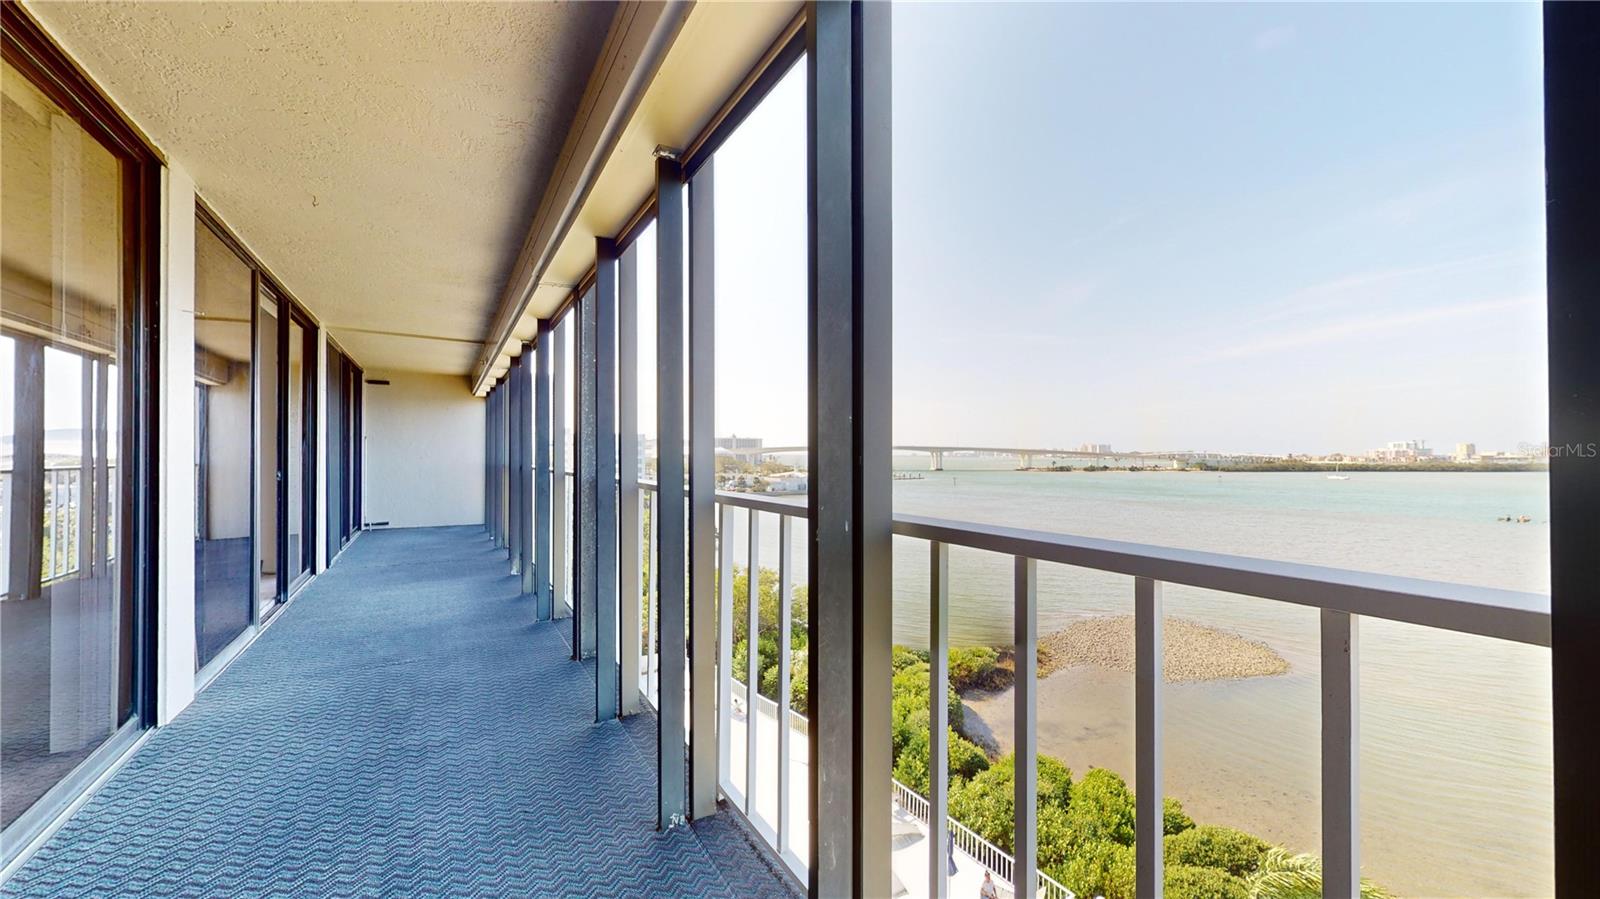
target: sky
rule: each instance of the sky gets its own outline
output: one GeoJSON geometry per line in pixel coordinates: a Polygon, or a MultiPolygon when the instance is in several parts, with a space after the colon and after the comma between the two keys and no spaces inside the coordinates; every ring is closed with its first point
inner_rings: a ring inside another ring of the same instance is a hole
{"type": "MultiPolygon", "coordinates": [[[[893,18],[894,442],[1067,447],[1093,441],[1120,449],[1362,453],[1392,440],[1423,439],[1436,448],[1511,449],[1546,437],[1540,16],[1538,5],[1412,4],[897,4],[893,18]]],[[[717,433],[761,437],[770,445],[804,444],[806,432],[806,254],[805,70],[793,67],[714,156],[717,433]]],[[[640,431],[654,435],[654,230],[629,247],[640,276],[640,431]]],[[[49,380],[51,428],[76,426],[74,378],[49,380]]]]}
{"type": "MultiPolygon", "coordinates": [[[[1445,452],[1466,441],[1488,451],[1546,439],[1540,13],[1537,4],[1046,4],[898,3],[893,16],[894,442],[1073,448],[1087,441],[1130,450],[1202,450],[1281,453],[1364,452],[1392,440],[1420,439],[1445,452]]],[[[760,437],[770,445],[803,444],[806,433],[806,264],[805,70],[794,67],[715,154],[716,433],[760,437]]],[[[654,435],[653,231],[628,249],[639,261],[641,431],[654,435]]],[[[75,377],[48,378],[50,428],[76,427],[75,377]]]]}
{"type": "MultiPolygon", "coordinates": [[[[894,441],[1068,447],[1089,441],[1126,449],[1198,449],[1266,452],[1354,452],[1413,437],[1448,451],[1458,441],[1498,450],[1545,439],[1545,394],[1540,23],[1537,5],[1284,5],[898,4],[894,16],[894,441]]],[[[803,65],[784,79],[716,155],[717,433],[764,437],[770,445],[805,441],[805,90],[803,65]]]]}

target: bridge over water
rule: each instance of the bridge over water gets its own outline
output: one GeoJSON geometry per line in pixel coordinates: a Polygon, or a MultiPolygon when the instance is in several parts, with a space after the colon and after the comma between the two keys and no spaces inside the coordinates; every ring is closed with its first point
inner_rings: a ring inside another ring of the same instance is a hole
{"type": "MultiPolygon", "coordinates": [[[[895,452],[923,453],[929,456],[931,471],[943,471],[946,454],[968,454],[986,456],[1010,456],[1018,458],[1018,469],[1034,468],[1034,459],[1070,459],[1104,461],[1115,460],[1187,463],[1199,461],[1230,462],[1268,460],[1278,458],[1267,454],[1229,453],[1202,451],[1122,451],[1100,452],[1054,448],[952,445],[897,445],[892,448],[895,452]]],[[[806,452],[808,447],[801,445],[750,447],[718,451],[740,457],[755,457],[806,452]]]]}

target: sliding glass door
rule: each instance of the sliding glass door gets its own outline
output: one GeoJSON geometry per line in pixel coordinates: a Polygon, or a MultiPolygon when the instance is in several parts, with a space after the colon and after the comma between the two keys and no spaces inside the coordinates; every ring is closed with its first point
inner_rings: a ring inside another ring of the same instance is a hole
{"type": "Polygon", "coordinates": [[[255,399],[258,428],[256,434],[257,534],[256,547],[258,620],[266,618],[275,609],[279,596],[279,557],[281,550],[279,538],[280,405],[279,400],[280,368],[280,304],[273,290],[257,275],[256,333],[257,387],[255,399]]]}
{"type": "Polygon", "coordinates": [[[197,665],[202,668],[251,625],[253,531],[252,522],[252,399],[253,347],[252,336],[253,274],[250,265],[229,247],[203,216],[196,224],[195,346],[196,414],[195,423],[196,551],[195,592],[197,665]]]}
{"type": "Polygon", "coordinates": [[[361,372],[351,359],[330,342],[327,353],[326,380],[326,475],[328,479],[325,534],[327,558],[330,562],[349,541],[359,526],[359,424],[361,372]]]}
{"type": "Polygon", "coordinates": [[[6,3],[0,126],[0,329],[0,865],[4,863],[132,740],[151,708],[145,641],[149,576],[146,515],[148,398],[154,386],[146,372],[151,291],[148,212],[157,169],[153,156],[119,124],[99,119],[86,103],[102,104],[23,14],[6,3]]]}
{"type": "Polygon", "coordinates": [[[315,360],[314,329],[290,303],[284,377],[287,431],[284,449],[284,478],[285,558],[289,592],[311,574],[315,551],[314,534],[315,495],[314,482],[314,440],[312,424],[315,413],[314,382],[315,360]]]}

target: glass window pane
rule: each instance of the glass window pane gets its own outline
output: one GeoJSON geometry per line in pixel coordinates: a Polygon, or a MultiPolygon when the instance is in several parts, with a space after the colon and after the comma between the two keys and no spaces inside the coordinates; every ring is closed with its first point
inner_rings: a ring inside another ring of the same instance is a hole
{"type": "Polygon", "coordinates": [[[203,222],[196,223],[195,349],[196,393],[195,451],[196,509],[196,610],[197,664],[203,666],[247,628],[251,620],[252,571],[251,404],[253,287],[251,268],[203,222]]]}
{"type": "Polygon", "coordinates": [[[3,72],[3,128],[0,266],[0,395],[0,555],[4,556],[0,601],[0,826],[7,826],[110,736],[129,715],[132,701],[131,598],[123,589],[116,562],[121,533],[113,516],[120,477],[116,466],[120,396],[116,373],[125,300],[123,190],[124,163],[7,63],[3,72]]]}
{"type": "MultiPolygon", "coordinates": [[[[1381,4],[953,4],[903,4],[893,17],[894,441],[901,446],[895,512],[1539,593],[1549,592],[1541,21],[1538,6],[1381,4]]],[[[1366,877],[1398,895],[1549,895],[1553,889],[1549,651],[1366,619],[1360,623],[1360,854],[1366,877]]],[[[1286,603],[1167,585],[1163,789],[1198,823],[1246,830],[1239,847],[1283,846],[1263,865],[1310,864],[1321,848],[1321,767],[1320,613],[1286,603]]],[[[1131,586],[1122,578],[1039,568],[1038,753],[1070,765],[1074,784],[1065,827],[1052,827],[1040,807],[1039,867],[1081,896],[1124,891],[1129,832],[1099,829],[1078,800],[1090,766],[1107,768],[1136,791],[1132,757],[1131,586]]],[[[1210,867],[1202,833],[1168,843],[1169,892],[1243,888],[1227,878],[1257,874],[1255,860],[1230,873],[1175,872],[1179,864],[1210,867]]],[[[954,615],[950,640],[1006,648],[1007,634],[954,615]]],[[[969,600],[1003,620],[1009,583],[998,568],[969,600]]],[[[913,618],[896,605],[897,639],[920,646],[913,618]]]]}
{"type": "Polygon", "coordinates": [[[259,423],[256,446],[257,458],[256,470],[258,503],[256,556],[259,572],[257,593],[260,616],[267,614],[278,596],[278,496],[277,492],[279,413],[277,401],[279,378],[278,330],[280,323],[278,301],[263,288],[259,302],[256,347],[257,371],[257,412],[259,423]]]}
{"type": "Polygon", "coordinates": [[[306,397],[307,374],[306,329],[291,318],[290,323],[287,391],[288,399],[288,447],[286,524],[288,537],[288,576],[292,581],[310,569],[310,561],[305,538],[310,511],[306,499],[306,469],[305,462],[308,419],[306,397]]]}

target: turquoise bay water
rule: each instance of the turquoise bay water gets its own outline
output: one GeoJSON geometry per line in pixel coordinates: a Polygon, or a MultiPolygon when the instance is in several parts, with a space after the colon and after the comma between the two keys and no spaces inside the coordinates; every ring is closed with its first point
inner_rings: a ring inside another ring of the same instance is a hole
{"type": "MultiPolygon", "coordinates": [[[[948,458],[949,470],[894,484],[896,512],[1512,589],[1548,593],[1548,480],[1544,473],[1352,473],[1348,481],[1331,481],[1322,473],[1026,472],[953,468],[1004,461],[948,458]],[[1496,518],[1529,515],[1528,524],[1496,522],[1496,518]]],[[[1553,896],[1549,650],[1364,618],[1360,632],[1361,850],[1365,875],[1402,896],[1553,896]]],[[[1320,851],[1318,613],[1315,609],[1168,585],[1164,593],[1167,614],[1221,627],[1270,645],[1291,663],[1287,675],[1252,680],[1169,685],[1166,698],[1164,786],[1198,821],[1238,826],[1300,851],[1320,851]]],[[[1080,773],[1091,766],[1109,767],[1134,781],[1134,686],[1131,674],[1069,668],[1039,684],[1039,747],[1080,773]]],[[[1011,642],[1011,561],[1003,557],[954,548],[952,555],[952,644],[1005,644],[1011,642]]],[[[1041,635],[1085,616],[1132,613],[1133,579],[1041,564],[1038,576],[1041,635]]],[[[895,539],[894,639],[907,645],[927,645],[927,543],[895,539]]],[[[970,712],[1008,749],[1012,724],[1010,694],[968,701],[970,712]]],[[[777,527],[768,517],[761,534],[761,564],[777,564],[777,527]]],[[[745,564],[743,515],[735,517],[736,556],[745,564]]],[[[803,538],[795,537],[796,582],[804,582],[803,538]]],[[[896,459],[907,472],[926,466],[925,457],[896,459]]]]}
{"type": "MultiPolygon", "coordinates": [[[[1548,480],[1543,473],[1355,473],[1345,482],[1317,473],[1067,473],[950,470],[895,484],[895,511],[1537,592],[1548,592],[1548,480]],[[1497,522],[1506,516],[1530,515],[1528,525],[1497,522]]],[[[1549,650],[1367,619],[1361,624],[1361,848],[1366,875],[1407,896],[1539,896],[1552,894],[1549,650]]],[[[1282,677],[1168,687],[1165,786],[1198,820],[1238,825],[1303,851],[1319,850],[1318,616],[1315,609],[1171,586],[1165,592],[1167,612],[1265,641],[1290,661],[1291,671],[1282,677]]],[[[1079,771],[1096,764],[1133,774],[1133,683],[1131,675],[1079,669],[1056,674],[1040,685],[1040,747],[1079,771]]],[[[952,643],[1009,643],[1011,596],[1009,559],[958,550],[952,556],[952,643]]],[[[1041,634],[1084,616],[1132,613],[1132,579],[1042,565],[1039,574],[1041,634]]],[[[921,541],[896,540],[895,619],[896,642],[926,645],[927,548],[921,541]]],[[[973,707],[1009,746],[1009,694],[973,707]]]]}

